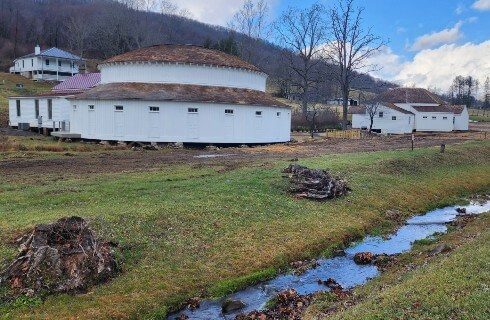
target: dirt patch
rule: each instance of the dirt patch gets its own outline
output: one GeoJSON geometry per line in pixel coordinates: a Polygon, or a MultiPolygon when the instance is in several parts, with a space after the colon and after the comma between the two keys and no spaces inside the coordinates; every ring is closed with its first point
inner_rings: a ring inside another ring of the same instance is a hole
{"type": "MultiPolygon", "coordinates": [[[[34,183],[48,179],[53,180],[76,177],[83,177],[103,173],[138,172],[157,170],[162,167],[171,164],[198,164],[203,166],[214,165],[223,165],[226,171],[243,166],[249,166],[251,162],[298,159],[329,154],[349,153],[388,150],[407,149],[411,147],[411,141],[409,136],[391,136],[369,140],[325,139],[317,141],[261,146],[246,148],[221,148],[213,153],[219,154],[224,153],[233,155],[228,157],[206,158],[196,158],[196,156],[210,153],[209,151],[196,149],[166,149],[154,151],[108,150],[103,153],[97,152],[64,156],[59,154],[54,158],[11,158],[0,161],[0,176],[7,181],[29,181],[34,183]]],[[[442,143],[448,145],[476,139],[471,133],[460,134],[453,133],[451,134],[443,134],[421,135],[416,137],[416,147],[436,146],[442,143]]]]}

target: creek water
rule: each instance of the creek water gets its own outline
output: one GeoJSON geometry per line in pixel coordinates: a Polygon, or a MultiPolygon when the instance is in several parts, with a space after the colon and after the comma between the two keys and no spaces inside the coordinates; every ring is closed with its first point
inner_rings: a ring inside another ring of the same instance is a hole
{"type": "Polygon", "coordinates": [[[360,242],[352,245],[345,250],[345,255],[326,259],[317,260],[318,266],[300,275],[292,274],[282,274],[268,281],[247,288],[217,300],[205,300],[201,302],[200,308],[193,310],[185,309],[167,318],[173,320],[183,314],[194,320],[212,320],[216,319],[233,320],[238,314],[263,309],[268,301],[275,297],[278,293],[287,289],[294,289],[301,295],[330,290],[327,287],[318,283],[319,279],[324,280],[331,278],[335,279],[342,287],[347,289],[364,284],[369,280],[379,275],[379,271],[375,265],[357,265],[353,259],[355,254],[361,252],[371,252],[375,254],[386,254],[391,255],[409,251],[415,241],[429,238],[435,234],[448,232],[446,224],[456,219],[458,215],[457,208],[466,208],[466,214],[478,214],[490,211],[490,201],[482,203],[472,202],[466,206],[452,206],[438,209],[413,217],[406,221],[406,224],[393,234],[387,237],[367,236],[360,242]],[[221,306],[226,299],[242,301],[246,307],[231,313],[223,314],[221,306]]]}

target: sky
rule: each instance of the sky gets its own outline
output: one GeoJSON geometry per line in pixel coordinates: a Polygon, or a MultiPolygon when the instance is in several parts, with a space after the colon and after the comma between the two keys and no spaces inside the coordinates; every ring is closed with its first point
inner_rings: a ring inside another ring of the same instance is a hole
{"type": "MultiPolygon", "coordinates": [[[[442,92],[448,89],[454,77],[458,75],[472,75],[483,83],[490,74],[490,0],[357,0],[357,5],[364,8],[364,27],[373,27],[373,32],[387,41],[387,46],[370,60],[382,69],[371,74],[376,77],[396,82],[402,85],[437,89],[442,92]]],[[[245,0],[175,0],[179,7],[189,11],[193,18],[206,23],[225,26],[239,9],[245,0]]],[[[311,5],[316,0],[266,0],[270,8],[271,21],[275,19],[290,6],[301,8],[311,5]]],[[[318,0],[326,6],[330,6],[337,0],[318,0]]]]}

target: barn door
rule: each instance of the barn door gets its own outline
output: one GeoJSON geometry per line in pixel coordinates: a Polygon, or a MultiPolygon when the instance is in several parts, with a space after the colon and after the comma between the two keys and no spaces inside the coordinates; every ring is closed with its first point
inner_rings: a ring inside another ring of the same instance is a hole
{"type": "Polygon", "coordinates": [[[93,105],[89,105],[88,114],[88,132],[90,136],[94,136],[96,132],[96,121],[95,106],[93,105]]]}
{"type": "Polygon", "coordinates": [[[158,107],[149,107],[149,114],[148,118],[149,124],[149,138],[159,138],[160,136],[160,108],[158,107]]]}
{"type": "Polygon", "coordinates": [[[228,137],[228,140],[233,141],[234,139],[235,123],[234,125],[235,119],[234,112],[236,111],[232,109],[226,109],[225,112],[224,125],[225,133],[225,137],[228,137]]]}
{"type": "Polygon", "coordinates": [[[114,115],[114,136],[117,137],[122,137],[124,132],[124,115],[123,106],[115,106],[114,115]]]}
{"type": "Polygon", "coordinates": [[[196,108],[188,108],[187,121],[187,135],[188,139],[195,140],[199,138],[199,116],[198,109],[196,108]]]}

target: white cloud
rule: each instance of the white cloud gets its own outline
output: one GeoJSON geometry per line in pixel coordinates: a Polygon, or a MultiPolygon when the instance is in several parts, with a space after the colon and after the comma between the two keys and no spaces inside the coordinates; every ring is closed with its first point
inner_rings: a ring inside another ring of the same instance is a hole
{"type": "MultiPolygon", "coordinates": [[[[232,19],[235,14],[244,4],[245,0],[214,0],[210,1],[200,0],[174,0],[172,1],[180,7],[178,8],[186,9],[191,13],[193,18],[199,21],[210,24],[215,25],[227,26],[228,22],[232,19]]],[[[279,0],[267,0],[271,13],[279,0]]]]}
{"type": "Polygon", "coordinates": [[[384,45],[378,53],[372,56],[368,59],[367,64],[371,66],[377,66],[376,71],[368,72],[373,76],[382,79],[390,80],[400,73],[403,67],[403,63],[402,58],[394,53],[390,47],[384,45]]]}
{"type": "Polygon", "coordinates": [[[490,0],[479,0],[475,2],[474,2],[472,6],[472,8],[482,11],[486,11],[490,10],[490,0]]]}
{"type": "Polygon", "coordinates": [[[490,73],[490,40],[478,44],[468,43],[459,46],[454,44],[444,45],[435,49],[425,50],[416,54],[413,60],[402,64],[400,72],[393,79],[404,85],[410,86],[414,85],[418,87],[436,87],[443,90],[447,90],[450,86],[454,78],[458,75],[466,76],[471,75],[483,83],[485,79],[490,73]]]}
{"type": "Polygon", "coordinates": [[[457,40],[462,36],[460,29],[463,23],[460,21],[452,28],[445,29],[438,32],[434,32],[430,34],[426,34],[416,39],[414,43],[409,50],[413,51],[418,51],[433,48],[444,44],[448,44],[453,43],[457,40]]]}
{"type": "Polygon", "coordinates": [[[455,10],[455,12],[457,15],[461,15],[465,10],[465,9],[464,5],[460,4],[459,4],[455,10]]]}

